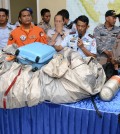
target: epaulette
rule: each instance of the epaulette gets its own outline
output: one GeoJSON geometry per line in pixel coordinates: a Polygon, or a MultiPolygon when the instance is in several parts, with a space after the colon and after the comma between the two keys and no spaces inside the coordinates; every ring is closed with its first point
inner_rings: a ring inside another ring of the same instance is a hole
{"type": "Polygon", "coordinates": [[[15,25],[15,23],[8,23],[11,25],[15,25]]]}
{"type": "Polygon", "coordinates": [[[67,29],[71,29],[73,25],[74,22],[71,22],[70,24],[66,26],[67,29]]]}
{"type": "Polygon", "coordinates": [[[70,32],[69,35],[76,34],[76,32],[70,32]]]}
{"type": "Polygon", "coordinates": [[[94,36],[90,34],[88,36],[92,38],[94,38],[94,36]]]}
{"type": "Polygon", "coordinates": [[[40,22],[39,25],[42,25],[43,23],[44,22],[40,22]]]}

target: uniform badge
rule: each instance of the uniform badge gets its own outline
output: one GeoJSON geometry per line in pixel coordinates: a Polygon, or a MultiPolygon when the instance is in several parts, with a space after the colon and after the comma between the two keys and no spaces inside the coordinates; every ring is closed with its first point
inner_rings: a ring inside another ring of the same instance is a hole
{"type": "Polygon", "coordinates": [[[93,39],[92,46],[96,46],[96,41],[94,40],[93,39]]]}
{"type": "Polygon", "coordinates": [[[87,35],[93,39],[95,37],[93,35],[89,34],[90,35],[87,35]]]}
{"type": "Polygon", "coordinates": [[[76,32],[70,32],[69,35],[76,34],[76,32]]]}
{"type": "Polygon", "coordinates": [[[44,33],[42,32],[39,33],[40,36],[44,36],[44,33]]]}
{"type": "Polygon", "coordinates": [[[26,40],[26,36],[25,35],[21,35],[20,38],[23,42],[24,41],[26,40]]]}
{"type": "Polygon", "coordinates": [[[9,40],[13,40],[13,37],[10,33],[9,40]]]}
{"type": "Polygon", "coordinates": [[[73,36],[70,40],[70,42],[76,43],[75,42],[76,38],[74,37],[73,36]]]}

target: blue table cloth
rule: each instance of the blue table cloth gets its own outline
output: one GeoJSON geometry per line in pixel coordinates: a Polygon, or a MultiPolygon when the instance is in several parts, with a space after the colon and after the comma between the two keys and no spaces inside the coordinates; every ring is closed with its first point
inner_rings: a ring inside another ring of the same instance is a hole
{"type": "Polygon", "coordinates": [[[120,134],[120,124],[119,120],[120,106],[120,92],[118,92],[114,99],[112,101],[108,102],[101,101],[98,95],[95,99],[96,104],[98,108],[101,112],[102,114],[102,118],[101,118],[97,115],[92,103],[90,99],[83,100],[75,103],[69,104],[53,104],[49,102],[45,102],[36,106],[31,107],[27,107],[9,110],[0,109],[0,134],[120,134]]]}

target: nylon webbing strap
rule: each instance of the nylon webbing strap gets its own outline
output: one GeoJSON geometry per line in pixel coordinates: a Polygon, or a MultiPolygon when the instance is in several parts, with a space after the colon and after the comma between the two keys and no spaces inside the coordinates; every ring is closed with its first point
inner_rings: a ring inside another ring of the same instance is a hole
{"type": "Polygon", "coordinates": [[[94,100],[94,96],[91,96],[91,100],[94,107],[98,116],[101,118],[102,118],[102,114],[101,113],[98,109],[96,104],[94,100]]]}
{"type": "Polygon", "coordinates": [[[21,73],[22,67],[21,67],[18,72],[17,77],[16,75],[12,82],[8,88],[5,92],[3,98],[3,108],[6,109],[6,102],[7,96],[10,90],[15,83],[18,77],[21,73]]]}

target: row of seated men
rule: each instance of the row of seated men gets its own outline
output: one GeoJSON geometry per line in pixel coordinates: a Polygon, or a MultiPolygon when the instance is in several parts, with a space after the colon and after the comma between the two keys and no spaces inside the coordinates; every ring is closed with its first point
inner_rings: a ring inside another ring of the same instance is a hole
{"type": "Polygon", "coordinates": [[[120,67],[118,65],[112,57],[112,50],[113,46],[120,37],[120,27],[115,26],[117,16],[118,17],[120,17],[120,14],[115,14],[117,13],[113,10],[108,10],[105,14],[105,23],[103,24],[98,25],[94,30],[94,36],[88,33],[89,24],[89,20],[87,16],[83,15],[82,15],[75,19],[75,21],[70,21],[69,16],[69,12],[65,9],[60,10],[55,16],[54,19],[54,28],[51,27],[50,22],[50,16],[51,18],[50,10],[46,9],[42,9],[41,12],[42,21],[40,22],[38,26],[35,26],[33,22],[32,23],[32,18],[33,12],[31,8],[25,8],[20,11],[18,17],[19,23],[17,23],[17,27],[9,24],[8,22],[9,12],[7,9],[0,8],[0,49],[4,48],[6,44],[10,45],[14,43],[17,44],[18,47],[35,42],[39,42],[51,45],[52,46],[58,51],[60,51],[65,47],[69,47],[79,52],[82,57],[90,56],[97,57],[99,61],[103,64],[106,64],[106,62],[110,62],[115,65],[113,66],[116,70],[120,67]],[[104,61],[101,60],[104,59],[104,61]]]}

